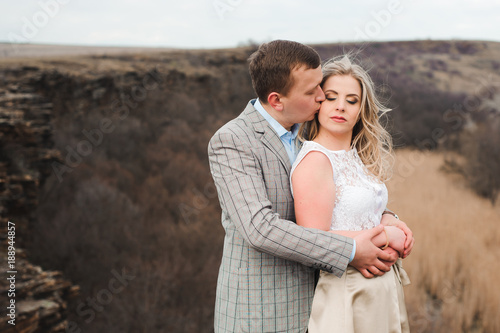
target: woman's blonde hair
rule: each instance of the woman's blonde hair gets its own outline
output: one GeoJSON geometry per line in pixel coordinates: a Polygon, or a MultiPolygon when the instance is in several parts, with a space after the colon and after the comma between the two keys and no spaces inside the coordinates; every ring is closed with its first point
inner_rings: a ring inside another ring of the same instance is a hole
{"type": "MultiPolygon", "coordinates": [[[[391,110],[381,104],[375,93],[374,84],[367,72],[360,66],[352,62],[347,54],[343,56],[333,58],[324,63],[322,67],[323,74],[322,87],[329,77],[337,75],[347,75],[352,77],[358,81],[362,90],[360,115],[358,121],[354,127],[351,144],[351,148],[355,147],[362,161],[370,172],[382,182],[390,178],[393,160],[392,151],[392,139],[390,135],[380,123],[380,117],[387,112],[391,110]]],[[[302,141],[315,139],[319,132],[319,124],[317,113],[313,120],[303,123],[299,131],[299,139],[302,141]]]]}

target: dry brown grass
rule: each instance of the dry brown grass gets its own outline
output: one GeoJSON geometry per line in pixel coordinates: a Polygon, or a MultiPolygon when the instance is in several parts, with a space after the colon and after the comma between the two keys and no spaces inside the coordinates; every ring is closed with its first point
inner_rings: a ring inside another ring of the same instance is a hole
{"type": "Polygon", "coordinates": [[[500,289],[498,285],[500,249],[500,208],[497,204],[494,208],[488,200],[481,199],[464,186],[460,179],[439,171],[443,161],[443,156],[437,153],[422,152],[410,150],[399,150],[397,154],[394,177],[388,184],[390,195],[389,207],[398,213],[414,232],[416,244],[412,254],[404,261],[404,265],[413,283],[405,288],[407,306],[413,332],[500,332],[500,289]]]}

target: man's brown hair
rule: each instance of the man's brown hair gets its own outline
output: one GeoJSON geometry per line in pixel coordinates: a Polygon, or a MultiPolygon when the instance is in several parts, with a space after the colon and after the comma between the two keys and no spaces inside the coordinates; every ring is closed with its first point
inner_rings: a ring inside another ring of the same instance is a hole
{"type": "Polygon", "coordinates": [[[249,58],[249,69],[254,90],[262,103],[267,103],[267,97],[272,92],[277,92],[286,96],[294,83],[293,78],[291,75],[293,69],[304,66],[308,69],[314,69],[320,66],[321,61],[318,53],[310,47],[296,42],[284,40],[276,40],[262,44],[257,51],[252,54],[249,58]]]}

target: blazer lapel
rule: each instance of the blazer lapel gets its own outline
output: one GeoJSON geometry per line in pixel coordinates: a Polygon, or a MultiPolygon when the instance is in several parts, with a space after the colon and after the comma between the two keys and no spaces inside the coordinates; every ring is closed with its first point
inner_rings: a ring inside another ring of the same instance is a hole
{"type": "Polygon", "coordinates": [[[281,140],[273,129],[268,125],[261,139],[265,146],[272,150],[279,159],[285,168],[288,176],[291,169],[291,165],[289,157],[283,144],[281,140]]]}
{"type": "Polygon", "coordinates": [[[261,135],[260,139],[266,147],[270,149],[278,158],[285,169],[288,176],[291,169],[291,163],[285,148],[281,140],[277,134],[271,126],[253,106],[250,101],[242,115],[248,116],[248,118],[252,123],[255,131],[261,135]]]}

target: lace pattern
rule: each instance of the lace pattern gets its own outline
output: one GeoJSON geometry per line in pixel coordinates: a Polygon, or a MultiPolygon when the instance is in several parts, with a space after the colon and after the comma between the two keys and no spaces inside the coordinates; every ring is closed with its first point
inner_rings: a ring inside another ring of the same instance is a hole
{"type": "Polygon", "coordinates": [[[386,186],[375,177],[370,174],[361,160],[355,148],[348,151],[343,150],[335,151],[329,150],[317,143],[312,141],[305,141],[293,165],[291,173],[292,175],[296,167],[309,152],[314,151],[318,151],[324,153],[330,160],[333,170],[333,174],[336,190],[335,206],[333,212],[331,226],[330,230],[362,230],[372,228],[380,224],[382,214],[386,207],[388,199],[388,192],[386,186]]]}

